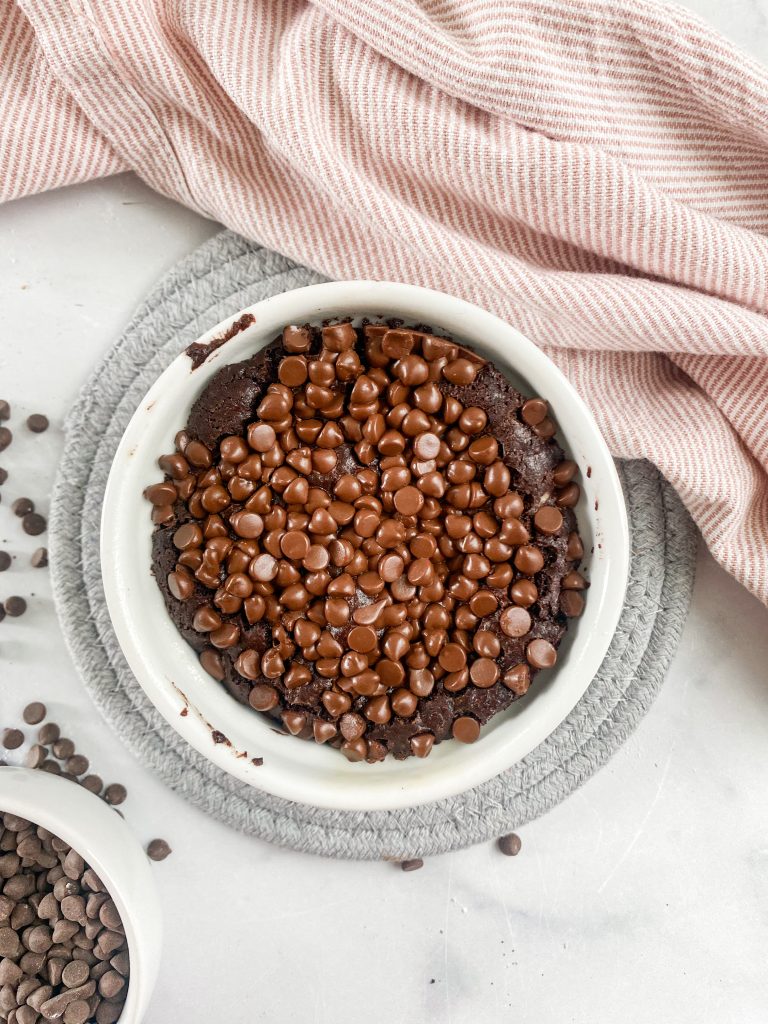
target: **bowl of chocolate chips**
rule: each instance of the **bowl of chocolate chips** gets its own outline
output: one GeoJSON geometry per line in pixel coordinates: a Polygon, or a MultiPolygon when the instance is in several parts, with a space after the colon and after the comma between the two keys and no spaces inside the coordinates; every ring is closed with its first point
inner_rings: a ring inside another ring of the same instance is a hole
{"type": "Polygon", "coordinates": [[[82,787],[48,773],[25,768],[3,767],[0,771],[0,1020],[19,1024],[46,1024],[47,1020],[73,1024],[138,1024],[145,1017],[159,968],[162,926],[157,889],[144,852],[116,810],[82,787]]]}
{"type": "Polygon", "coordinates": [[[367,810],[413,806],[465,790],[510,767],[551,733],[581,698],[603,659],[618,621],[628,572],[628,528],[620,481],[602,436],[584,403],[550,359],[513,327],[468,302],[413,286],[370,281],[321,284],[268,298],[214,328],[178,356],[141,401],[116,452],[104,502],[101,539],[104,586],[113,626],[130,667],[154,705],[179,734],[221,769],[272,794],[322,807],[367,810]]]}

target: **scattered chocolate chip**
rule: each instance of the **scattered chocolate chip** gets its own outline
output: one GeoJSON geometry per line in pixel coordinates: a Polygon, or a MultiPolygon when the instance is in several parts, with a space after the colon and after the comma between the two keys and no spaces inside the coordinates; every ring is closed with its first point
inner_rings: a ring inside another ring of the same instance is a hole
{"type": "Polygon", "coordinates": [[[34,511],[35,506],[31,499],[24,497],[20,497],[13,502],[11,507],[13,512],[17,517],[22,518],[29,513],[35,512],[34,511]]]}
{"type": "Polygon", "coordinates": [[[26,423],[29,430],[35,433],[41,433],[47,430],[49,426],[49,420],[44,414],[31,414],[27,419],[26,423]]]}
{"type": "Polygon", "coordinates": [[[150,859],[154,861],[161,861],[167,858],[172,851],[168,843],[162,839],[154,839],[147,845],[147,854],[150,859]]]}
{"type": "Polygon", "coordinates": [[[0,550],[0,572],[5,571],[11,566],[12,560],[10,554],[4,550],[0,550]]]}
{"type": "Polygon", "coordinates": [[[34,512],[30,512],[22,517],[22,527],[24,532],[31,536],[37,536],[43,533],[47,528],[47,520],[41,515],[34,512]]]}
{"type": "Polygon", "coordinates": [[[0,451],[7,449],[13,440],[13,435],[9,428],[0,425],[0,451]]]}
{"type": "Polygon", "coordinates": [[[10,405],[7,400],[0,400],[0,421],[7,421],[10,417],[11,413],[11,409],[10,405]]]}
{"type": "Polygon", "coordinates": [[[497,842],[498,847],[502,853],[508,856],[515,856],[520,852],[522,843],[520,837],[514,833],[510,833],[499,838],[497,842]]]}
{"type": "Polygon", "coordinates": [[[0,485],[4,484],[8,478],[8,473],[6,469],[0,467],[0,485]]]}
{"type": "Polygon", "coordinates": [[[4,609],[7,615],[13,617],[17,617],[23,615],[26,610],[27,606],[25,599],[19,596],[11,596],[4,603],[4,609]]]}
{"type": "Polygon", "coordinates": [[[423,859],[419,858],[405,860],[400,862],[401,871],[413,871],[423,867],[423,859]]]}
{"type": "Polygon", "coordinates": [[[44,546],[36,549],[32,555],[30,561],[33,568],[44,568],[48,566],[48,551],[44,546]]]}
{"type": "Polygon", "coordinates": [[[24,741],[24,735],[19,729],[13,728],[6,728],[3,732],[3,745],[6,749],[11,750],[16,749],[22,745],[24,741]]]}

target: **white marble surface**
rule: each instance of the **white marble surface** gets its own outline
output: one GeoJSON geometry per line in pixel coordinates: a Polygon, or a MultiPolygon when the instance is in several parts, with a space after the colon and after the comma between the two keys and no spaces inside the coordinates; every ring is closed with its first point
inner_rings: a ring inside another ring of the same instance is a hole
{"type": "MultiPolygon", "coordinates": [[[[768,786],[768,613],[701,553],[693,608],[669,678],[650,714],[612,762],[564,805],[522,830],[523,851],[516,860],[504,858],[489,845],[430,860],[421,871],[406,875],[389,865],[329,862],[277,849],[230,832],[176,798],[126,752],[100,720],[77,680],[56,625],[46,573],[26,567],[33,542],[22,534],[8,507],[16,495],[31,495],[44,511],[62,437],[59,428],[34,438],[20,425],[30,411],[44,411],[58,425],[95,361],[110,345],[143,295],[163,271],[217,228],[159,197],[128,175],[0,208],[0,396],[13,401],[16,440],[0,461],[11,473],[0,504],[0,545],[16,555],[12,569],[0,576],[0,596],[35,593],[26,616],[0,624],[0,706],[3,721],[16,717],[27,700],[41,696],[105,777],[129,782],[126,817],[143,842],[159,834],[171,840],[175,854],[154,869],[161,885],[167,929],[161,979],[147,1022],[344,1022],[348,1021],[471,1024],[512,1020],[524,1024],[647,1024],[698,1024],[701,1020],[761,1024],[768,1019],[768,828],[765,797],[768,786]]],[[[696,7],[758,57],[766,50],[768,2],[697,0],[696,7]]]]}

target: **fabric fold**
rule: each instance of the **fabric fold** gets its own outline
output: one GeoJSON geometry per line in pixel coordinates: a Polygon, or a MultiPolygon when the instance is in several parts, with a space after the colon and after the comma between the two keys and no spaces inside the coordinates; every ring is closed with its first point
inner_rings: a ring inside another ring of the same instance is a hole
{"type": "Polygon", "coordinates": [[[247,0],[235,5],[176,0],[20,0],[0,38],[3,119],[0,194],[9,198],[128,167],[165,195],[331,277],[404,280],[461,295],[511,321],[549,353],[586,397],[616,456],[651,458],[679,492],[718,561],[768,604],[768,73],[697,19],[674,6],[643,0],[474,0],[247,0]]]}

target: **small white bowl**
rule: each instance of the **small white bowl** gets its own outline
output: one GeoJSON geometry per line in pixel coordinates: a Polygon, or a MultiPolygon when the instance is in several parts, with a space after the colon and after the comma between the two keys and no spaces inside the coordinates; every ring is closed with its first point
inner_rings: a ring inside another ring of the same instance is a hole
{"type": "Polygon", "coordinates": [[[590,412],[564,376],[532,342],[494,315],[455,297],[408,285],[372,282],[341,282],[316,285],[274,296],[238,313],[200,338],[202,344],[222,336],[247,312],[255,318],[194,370],[187,354],[179,355],[150,389],[128,425],[113,462],[104,499],[101,540],[103,582],[110,615],[125,657],[140,684],[162,715],[198,751],[232,776],[275,795],[321,807],[352,810],[378,810],[408,807],[456,794],[491,778],[526,755],[555,729],[583,695],[606,653],[620,614],[627,580],[629,545],[625,505],[615,466],[590,412]],[[351,764],[335,749],[281,735],[264,718],[238,703],[206,674],[168,616],[160,592],[150,572],[152,526],[143,488],[161,478],[156,459],[173,448],[174,434],[185,426],[190,408],[202,389],[223,365],[245,359],[274,339],[285,324],[317,323],[343,316],[376,318],[400,317],[408,323],[426,323],[487,355],[525,394],[547,398],[558,424],[558,440],[579,466],[582,497],[576,510],[591,584],[582,618],[571,623],[555,669],[538,675],[528,695],[491,720],[473,746],[450,740],[435,746],[429,758],[351,764]],[[226,742],[213,743],[213,730],[225,736],[226,742]],[[253,765],[252,758],[263,758],[262,766],[253,765]]]}
{"type": "Polygon", "coordinates": [[[0,811],[13,813],[49,830],[74,848],[96,872],[106,887],[119,912],[126,933],[130,964],[127,998],[118,1024],[140,1024],[146,1013],[158,974],[162,942],[162,922],[158,891],[144,851],[120,815],[96,796],[74,783],[43,771],[4,766],[0,771],[0,811]]]}

